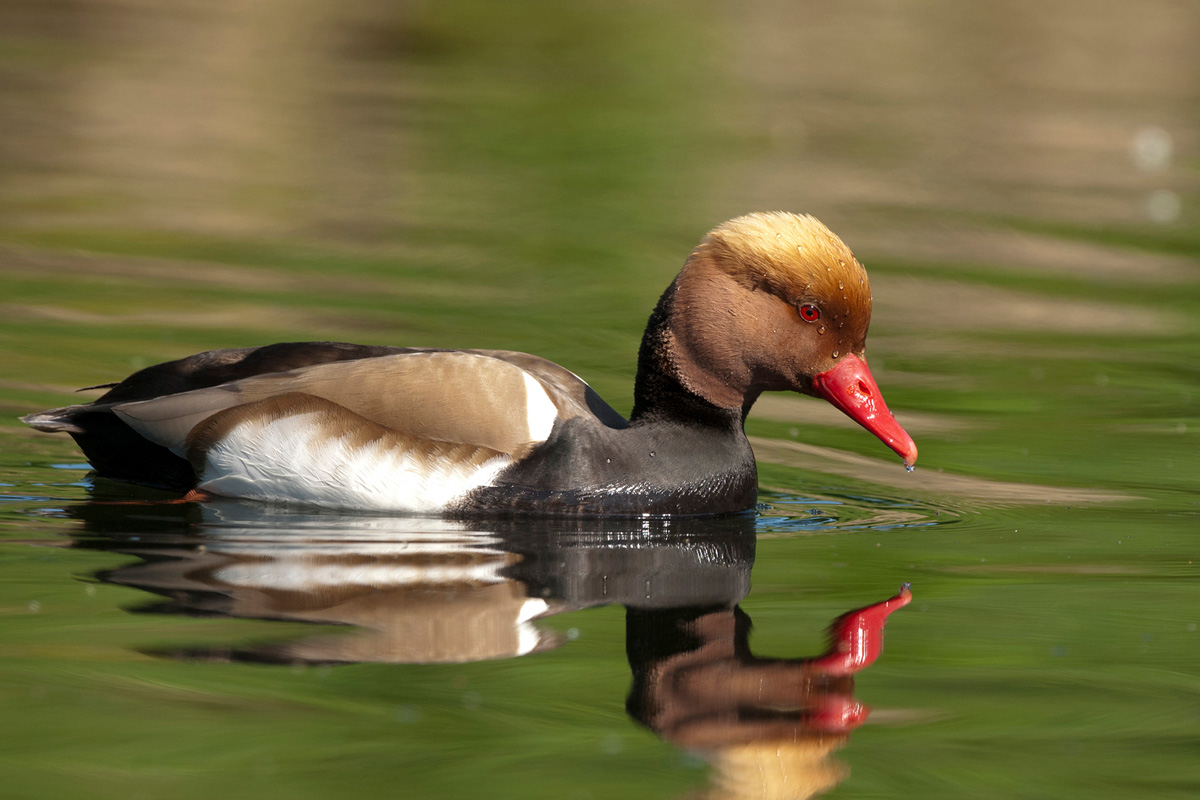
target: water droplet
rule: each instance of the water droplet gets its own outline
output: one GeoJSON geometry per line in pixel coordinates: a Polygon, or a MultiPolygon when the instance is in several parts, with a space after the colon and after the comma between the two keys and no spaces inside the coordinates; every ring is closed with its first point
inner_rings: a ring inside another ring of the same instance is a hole
{"type": "Polygon", "coordinates": [[[649,455],[651,458],[655,457],[656,453],[655,451],[650,451],[649,455]]]}
{"type": "Polygon", "coordinates": [[[1165,170],[1170,164],[1173,153],[1173,139],[1167,131],[1157,126],[1148,126],[1139,130],[1131,143],[1131,154],[1134,164],[1144,171],[1158,171],[1165,170]]]}
{"type": "Polygon", "coordinates": [[[825,328],[822,324],[821,326],[818,326],[817,331],[819,335],[823,335],[825,332],[825,328]]]}
{"type": "Polygon", "coordinates": [[[909,464],[905,464],[904,466],[906,471],[911,473],[915,471],[915,465],[909,464]]]}
{"type": "Polygon", "coordinates": [[[840,357],[840,351],[838,350],[834,350],[832,354],[832,358],[836,359],[840,357]]]}
{"type": "Polygon", "coordinates": [[[798,245],[797,246],[797,251],[801,253],[803,253],[803,249],[802,246],[798,245]]]}
{"type": "Polygon", "coordinates": [[[611,458],[606,458],[606,463],[611,463],[611,458]]]}
{"type": "Polygon", "coordinates": [[[782,233],[776,233],[777,239],[782,238],[782,233]]]}
{"type": "Polygon", "coordinates": [[[396,706],[393,712],[395,721],[405,724],[410,724],[418,721],[421,716],[420,710],[416,707],[411,705],[404,704],[396,706]]]}
{"type": "Polygon", "coordinates": [[[839,281],[838,284],[838,288],[840,289],[844,289],[844,285],[842,281],[839,281]]]}
{"type": "Polygon", "coordinates": [[[624,742],[616,733],[606,735],[599,745],[600,750],[606,755],[616,755],[622,752],[624,748],[624,742]]]}
{"type": "Polygon", "coordinates": [[[846,263],[844,260],[840,260],[839,258],[839,264],[843,267],[847,266],[846,265],[846,263]]]}
{"type": "Polygon", "coordinates": [[[1175,221],[1181,210],[1181,202],[1179,197],[1175,192],[1168,189],[1159,189],[1150,193],[1145,202],[1146,215],[1153,221],[1164,224],[1175,221]]]}

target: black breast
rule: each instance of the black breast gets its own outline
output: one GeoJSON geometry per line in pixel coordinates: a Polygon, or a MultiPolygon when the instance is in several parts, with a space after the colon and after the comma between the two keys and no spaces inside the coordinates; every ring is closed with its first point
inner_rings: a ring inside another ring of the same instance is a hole
{"type": "Polygon", "coordinates": [[[473,491],[457,510],[468,513],[484,512],[577,515],[679,515],[741,512],[752,508],[757,498],[757,475],[753,455],[738,418],[720,426],[660,421],[613,430],[582,417],[558,424],[547,441],[499,475],[494,485],[473,491]]]}

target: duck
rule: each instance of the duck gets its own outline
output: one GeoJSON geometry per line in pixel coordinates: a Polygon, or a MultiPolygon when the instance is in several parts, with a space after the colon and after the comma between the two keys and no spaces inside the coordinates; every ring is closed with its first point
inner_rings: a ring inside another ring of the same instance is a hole
{"type": "Polygon", "coordinates": [[[786,212],[755,212],[721,223],[702,238],[651,312],[638,354],[633,407],[627,420],[572,371],[543,358],[521,352],[353,344],[338,342],[291,342],[205,352],[147,367],[118,382],[88,388],[107,390],[94,401],[30,414],[21,419],[38,430],[71,434],[98,476],[186,493],[189,498],[223,497],[364,511],[437,516],[508,515],[703,515],[748,512],[757,502],[757,467],[743,424],[757,398],[765,391],[789,391],[825,399],[880,439],[911,470],[917,459],[917,446],[889,410],[864,357],[873,301],[866,271],[845,243],[813,216],[786,212]]]}

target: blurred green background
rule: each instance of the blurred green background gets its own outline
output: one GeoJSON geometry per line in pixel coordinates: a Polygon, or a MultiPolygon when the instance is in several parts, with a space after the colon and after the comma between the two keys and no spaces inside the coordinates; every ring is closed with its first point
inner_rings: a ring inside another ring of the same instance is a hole
{"type": "Polygon", "coordinates": [[[0,765],[10,797],[394,796],[399,797],[679,797],[716,783],[701,760],[660,740],[625,717],[624,613],[616,607],[562,613],[548,625],[580,634],[552,653],[451,667],[374,664],[315,669],[170,661],[144,650],[284,636],[299,624],[126,613],[150,596],[89,578],[131,557],[75,545],[93,489],[72,443],[23,429],[17,415],[73,401],[72,391],[199,350],[301,340],[516,349],[544,355],[583,376],[617,409],[628,410],[640,331],[657,298],[703,232],[732,215],[769,208],[814,213],[844,238],[870,271],[876,306],[867,355],[887,399],[922,448],[918,472],[907,476],[877,441],[817,402],[765,397],[749,420],[764,488],[752,592],[742,605],[756,620],[756,651],[815,655],[829,620],[914,582],[917,601],[893,617],[885,656],[859,679],[859,696],[877,711],[838,756],[852,768],[834,797],[1193,797],[1200,793],[1199,547],[1200,419],[1200,6],[1185,0],[965,4],[949,2],[433,2],[222,0],[0,0],[0,718],[0,765]]]}

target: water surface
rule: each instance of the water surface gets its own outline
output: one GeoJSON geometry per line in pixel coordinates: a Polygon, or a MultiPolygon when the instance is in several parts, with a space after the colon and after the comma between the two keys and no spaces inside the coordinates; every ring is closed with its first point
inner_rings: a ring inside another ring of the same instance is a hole
{"type": "Polygon", "coordinates": [[[0,703],[0,764],[9,797],[807,797],[1193,797],[1200,792],[1200,492],[1200,228],[1197,11],[1190,3],[868,4],[833,10],[789,3],[701,4],[686,15],[662,3],[169,3],[7,3],[0,31],[0,703]],[[909,475],[880,443],[821,403],[781,395],[762,399],[747,424],[760,460],[761,508],[722,520],[464,524],[326,513],[232,502],[164,506],[161,496],[91,479],[71,442],[24,429],[14,419],[154,362],[206,349],[305,339],[516,349],[545,355],[583,376],[618,410],[630,407],[637,343],[648,312],[698,237],[725,217],[772,207],[816,213],[845,239],[869,268],[876,304],[867,357],[889,403],[922,448],[918,471],[909,475]],[[817,674],[831,622],[893,596],[908,581],[915,599],[889,616],[883,653],[854,676],[817,674]],[[740,682],[767,679],[781,694],[734,703],[740,682]]]}

